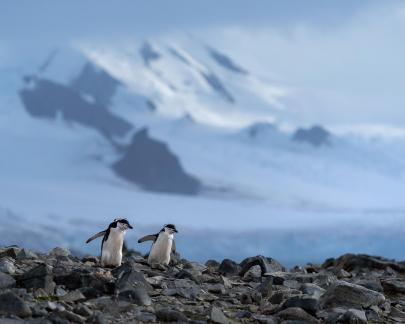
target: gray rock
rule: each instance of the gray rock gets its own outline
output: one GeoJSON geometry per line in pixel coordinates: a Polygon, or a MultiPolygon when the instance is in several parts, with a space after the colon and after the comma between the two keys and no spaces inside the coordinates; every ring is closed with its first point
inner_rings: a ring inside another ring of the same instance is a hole
{"type": "Polygon", "coordinates": [[[371,290],[377,291],[382,293],[384,290],[379,280],[377,279],[369,278],[371,279],[362,279],[355,281],[355,283],[364,287],[371,290]]]}
{"type": "Polygon", "coordinates": [[[349,323],[362,324],[366,324],[368,323],[365,311],[356,309],[350,309],[339,319],[344,323],[349,323]]]}
{"type": "Polygon", "coordinates": [[[396,279],[386,279],[382,281],[382,284],[384,292],[390,294],[405,294],[405,282],[404,280],[396,279]]]}
{"type": "Polygon", "coordinates": [[[160,276],[147,277],[146,280],[153,288],[158,288],[160,289],[167,288],[167,287],[164,281],[165,281],[165,277],[158,275],[160,276]]]}
{"type": "Polygon", "coordinates": [[[134,288],[143,288],[148,291],[152,291],[153,287],[147,282],[144,276],[141,272],[136,270],[129,264],[126,264],[112,273],[117,277],[116,288],[118,291],[122,291],[127,290],[134,288]]]}
{"type": "Polygon", "coordinates": [[[218,269],[218,272],[222,275],[226,276],[230,276],[239,274],[240,270],[240,266],[235,262],[229,259],[224,259],[221,263],[218,269]]]}
{"type": "Polygon", "coordinates": [[[395,307],[391,307],[389,315],[390,319],[396,322],[403,323],[405,323],[405,311],[401,311],[395,307]]]}
{"type": "Polygon", "coordinates": [[[178,272],[175,276],[176,278],[181,279],[188,279],[192,280],[196,283],[198,284],[202,281],[198,278],[199,273],[191,270],[187,270],[183,269],[182,270],[178,272]]]}
{"type": "Polygon", "coordinates": [[[293,279],[293,275],[290,273],[282,271],[277,271],[279,272],[267,273],[264,275],[267,277],[272,278],[272,281],[274,285],[281,285],[283,284],[285,280],[289,280],[293,279]]]}
{"type": "Polygon", "coordinates": [[[139,314],[135,315],[135,318],[139,321],[144,322],[142,323],[147,323],[156,322],[156,315],[152,313],[146,312],[140,312],[139,314]]]}
{"type": "Polygon", "coordinates": [[[2,257],[4,258],[0,259],[0,272],[1,272],[9,274],[14,274],[16,269],[13,261],[6,257],[2,257]]]}
{"type": "Polygon", "coordinates": [[[85,255],[82,259],[82,261],[83,263],[88,262],[95,263],[93,264],[98,264],[99,262],[99,258],[95,256],[87,255],[85,255]]]}
{"type": "Polygon", "coordinates": [[[171,292],[187,299],[189,299],[193,300],[197,298],[200,293],[200,287],[193,282],[193,281],[185,279],[177,279],[171,282],[168,282],[168,288],[163,292],[169,295],[174,295],[171,292]]]}
{"type": "Polygon", "coordinates": [[[88,318],[87,321],[88,323],[97,324],[106,324],[110,323],[107,318],[103,313],[99,312],[97,312],[97,313],[88,318]]]}
{"type": "Polygon", "coordinates": [[[208,268],[204,265],[197,262],[187,262],[184,264],[184,268],[187,269],[201,273],[208,268]]]}
{"type": "Polygon", "coordinates": [[[60,317],[69,321],[70,322],[80,323],[84,323],[86,320],[83,316],[76,314],[67,310],[62,310],[64,311],[58,311],[56,314],[60,317]]]}
{"type": "Polygon", "coordinates": [[[232,287],[233,286],[231,281],[227,278],[223,276],[221,276],[221,280],[223,284],[226,289],[231,289],[232,287]]]}
{"type": "Polygon", "coordinates": [[[268,277],[264,277],[262,280],[262,282],[256,289],[263,297],[267,297],[271,295],[272,291],[272,278],[268,277]]]}
{"type": "Polygon", "coordinates": [[[156,316],[159,321],[166,322],[188,322],[188,318],[183,314],[180,312],[176,310],[166,309],[161,309],[156,311],[156,316]]]}
{"type": "Polygon", "coordinates": [[[11,247],[0,248],[0,258],[6,257],[10,257],[14,259],[16,259],[16,258],[18,254],[21,250],[19,247],[13,246],[9,246],[11,247]]]}
{"type": "MultiPolygon", "coordinates": [[[[6,318],[0,318],[0,324],[22,324],[26,323],[25,321],[20,319],[6,318]]],[[[31,324],[31,320],[30,323],[31,324]]]]}
{"type": "Polygon", "coordinates": [[[321,298],[321,307],[325,308],[328,307],[345,306],[352,307],[369,307],[373,305],[378,305],[382,304],[386,300],[383,294],[374,291],[355,284],[350,283],[343,281],[338,281],[331,286],[321,298]]]}
{"type": "Polygon", "coordinates": [[[0,293],[0,315],[4,315],[8,316],[13,315],[24,318],[32,315],[31,311],[27,304],[21,298],[11,291],[6,291],[8,292],[0,293]]]}
{"type": "Polygon", "coordinates": [[[220,265],[220,263],[218,261],[214,260],[208,260],[207,262],[206,260],[205,266],[207,266],[209,268],[214,268],[214,269],[219,267],[220,265]]]}
{"type": "Polygon", "coordinates": [[[20,276],[18,276],[17,280],[18,286],[26,288],[32,288],[36,289],[40,288],[44,289],[47,294],[53,294],[56,285],[53,281],[52,270],[47,264],[41,264],[36,267],[20,276]]]}
{"type": "Polygon", "coordinates": [[[61,301],[68,302],[73,302],[82,301],[86,299],[86,298],[79,290],[75,290],[66,294],[59,298],[61,301]]]}
{"type": "Polygon", "coordinates": [[[319,299],[326,291],[326,290],[314,284],[310,283],[305,283],[301,285],[300,289],[302,292],[302,293],[310,296],[313,298],[319,299]]]}
{"type": "Polygon", "coordinates": [[[11,288],[15,286],[16,282],[14,278],[9,275],[5,273],[0,272],[0,289],[2,289],[11,288]]]}
{"type": "Polygon", "coordinates": [[[88,317],[93,315],[93,311],[88,307],[86,305],[80,304],[74,308],[74,311],[75,313],[85,317],[88,317]]]}
{"type": "Polygon", "coordinates": [[[305,311],[314,316],[315,316],[319,308],[319,303],[318,299],[312,297],[307,295],[298,295],[300,296],[295,296],[291,297],[284,302],[283,307],[285,308],[296,307],[304,309],[305,311]]]}
{"type": "Polygon", "coordinates": [[[38,255],[34,252],[31,250],[27,249],[23,249],[19,251],[16,258],[17,260],[30,259],[38,259],[38,255]]]}
{"type": "Polygon", "coordinates": [[[278,320],[275,317],[266,315],[264,315],[256,314],[252,316],[258,323],[269,324],[278,324],[278,320]]]}
{"type": "Polygon", "coordinates": [[[62,256],[67,257],[71,255],[71,251],[70,253],[69,249],[60,247],[56,247],[50,251],[49,254],[50,255],[56,257],[62,256]]]}
{"type": "Polygon", "coordinates": [[[276,316],[283,320],[288,320],[305,321],[309,323],[317,323],[319,322],[316,318],[312,316],[302,309],[297,307],[290,307],[292,308],[287,308],[277,313],[276,316]]]}
{"type": "Polygon", "coordinates": [[[152,304],[152,301],[148,293],[145,288],[139,287],[141,288],[136,288],[120,292],[119,296],[126,299],[131,301],[140,306],[148,306],[152,304]]]}
{"type": "Polygon", "coordinates": [[[296,290],[300,289],[302,284],[295,280],[284,280],[283,285],[284,286],[291,289],[298,289],[296,290]]]}
{"type": "Polygon", "coordinates": [[[229,319],[226,317],[220,308],[214,306],[211,310],[210,317],[211,321],[215,323],[222,324],[226,324],[230,323],[229,319]]]}
{"type": "Polygon", "coordinates": [[[225,289],[224,285],[220,284],[207,284],[206,287],[207,291],[216,294],[224,294],[226,293],[226,289],[225,289]]]}
{"type": "Polygon", "coordinates": [[[244,276],[245,273],[251,268],[255,266],[260,266],[261,271],[262,275],[263,277],[263,275],[286,270],[284,266],[283,266],[276,260],[271,258],[267,258],[263,256],[258,255],[258,256],[248,258],[242,261],[240,265],[241,267],[240,276],[244,276]]]}
{"type": "Polygon", "coordinates": [[[283,288],[282,290],[274,291],[271,296],[270,298],[270,302],[273,304],[280,304],[287,299],[298,295],[301,295],[301,291],[296,290],[292,289],[283,288]]]}
{"type": "Polygon", "coordinates": [[[330,266],[335,266],[343,269],[350,272],[356,269],[374,269],[383,270],[389,267],[393,269],[398,272],[405,273],[405,264],[396,263],[391,260],[385,259],[386,258],[375,257],[363,254],[346,254],[336,259],[328,259],[323,265],[324,269],[330,266]]]}
{"type": "Polygon", "coordinates": [[[67,291],[60,286],[57,286],[55,290],[55,296],[60,297],[61,297],[67,294],[67,291]]]}

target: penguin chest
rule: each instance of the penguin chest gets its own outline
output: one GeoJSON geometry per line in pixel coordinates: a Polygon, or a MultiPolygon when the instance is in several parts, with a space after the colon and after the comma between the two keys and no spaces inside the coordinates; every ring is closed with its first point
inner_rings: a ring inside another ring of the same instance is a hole
{"type": "Polygon", "coordinates": [[[155,263],[168,265],[170,261],[170,256],[172,248],[173,239],[173,235],[170,235],[166,233],[160,233],[157,239],[152,246],[148,259],[148,263],[151,264],[155,263]]]}
{"type": "Polygon", "coordinates": [[[122,250],[124,238],[123,232],[113,229],[115,230],[111,230],[107,240],[104,241],[102,249],[101,262],[101,266],[112,266],[116,267],[121,265],[122,259],[122,250]]]}

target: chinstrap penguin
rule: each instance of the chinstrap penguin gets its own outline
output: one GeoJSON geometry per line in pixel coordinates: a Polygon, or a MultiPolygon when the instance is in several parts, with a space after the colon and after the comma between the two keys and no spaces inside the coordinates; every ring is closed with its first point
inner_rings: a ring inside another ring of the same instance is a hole
{"type": "Polygon", "coordinates": [[[138,240],[138,244],[149,240],[153,241],[150,252],[148,257],[148,261],[149,265],[156,264],[168,265],[170,261],[171,252],[176,250],[174,239],[174,233],[178,233],[178,232],[174,224],[168,224],[163,227],[159,233],[145,236],[138,240]]]}
{"type": "Polygon", "coordinates": [[[131,229],[133,228],[126,219],[116,219],[111,223],[110,223],[107,229],[96,234],[89,238],[86,242],[86,244],[97,238],[103,236],[101,248],[101,267],[117,267],[121,265],[122,259],[122,251],[124,240],[124,236],[127,229],[131,229]]]}

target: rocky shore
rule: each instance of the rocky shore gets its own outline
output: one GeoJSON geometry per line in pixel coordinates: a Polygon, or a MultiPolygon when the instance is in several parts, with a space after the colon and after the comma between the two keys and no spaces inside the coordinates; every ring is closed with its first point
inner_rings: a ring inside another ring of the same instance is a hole
{"type": "Polygon", "coordinates": [[[290,324],[319,323],[405,323],[405,263],[372,256],[347,254],[335,259],[328,259],[322,264],[310,264],[288,270],[274,259],[258,256],[246,259],[239,264],[231,260],[226,259],[219,262],[210,260],[203,264],[181,259],[179,255],[173,255],[171,267],[149,266],[142,255],[134,251],[126,252],[122,266],[114,269],[100,268],[97,257],[91,256],[80,258],[73,256],[67,249],[55,248],[47,254],[41,254],[19,247],[13,246],[0,248],[0,324],[29,323],[131,323],[167,322],[210,323],[279,323],[290,324]]]}

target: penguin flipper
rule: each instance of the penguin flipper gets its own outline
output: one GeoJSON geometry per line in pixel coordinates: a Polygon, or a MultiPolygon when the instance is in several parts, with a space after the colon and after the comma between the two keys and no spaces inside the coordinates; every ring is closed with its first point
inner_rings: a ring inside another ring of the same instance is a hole
{"type": "Polygon", "coordinates": [[[154,235],[149,235],[145,236],[138,240],[138,243],[142,243],[146,241],[156,241],[156,240],[158,236],[157,234],[152,234],[154,235]]]}
{"type": "Polygon", "coordinates": [[[171,252],[174,253],[176,252],[176,245],[174,239],[172,242],[172,247],[171,252]]]}
{"type": "Polygon", "coordinates": [[[106,231],[105,229],[104,231],[102,231],[94,235],[87,240],[86,243],[88,243],[97,238],[105,235],[106,231]]]}

